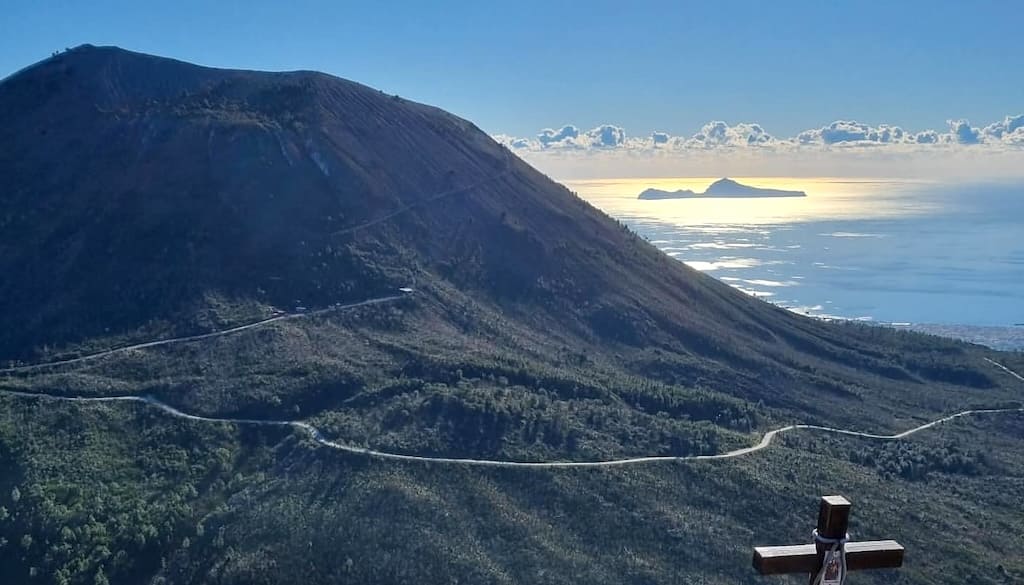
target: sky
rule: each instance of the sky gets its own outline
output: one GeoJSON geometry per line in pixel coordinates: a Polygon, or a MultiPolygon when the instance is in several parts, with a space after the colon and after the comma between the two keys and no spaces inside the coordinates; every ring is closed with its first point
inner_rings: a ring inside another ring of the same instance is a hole
{"type": "Polygon", "coordinates": [[[469,119],[545,170],[570,178],[651,174],[711,176],[721,169],[738,175],[943,173],[955,175],[1005,175],[1023,171],[1024,128],[1017,137],[1017,115],[1024,113],[1024,89],[1019,68],[1024,61],[1024,3],[1017,1],[734,1],[696,2],[651,0],[435,1],[196,1],[159,2],[6,0],[0,8],[0,76],[7,75],[62,48],[84,43],[109,44],[213,66],[276,70],[315,69],[352,79],[408,98],[434,104],[469,119]]]}

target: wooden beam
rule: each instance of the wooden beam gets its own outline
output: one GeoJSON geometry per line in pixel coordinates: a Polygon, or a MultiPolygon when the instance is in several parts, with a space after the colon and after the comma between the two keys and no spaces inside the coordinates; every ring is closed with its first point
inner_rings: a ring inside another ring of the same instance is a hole
{"type": "MultiPolygon", "coordinates": [[[[847,537],[849,517],[852,505],[844,496],[823,496],[820,501],[819,514],[816,531],[819,536],[830,539],[842,539],[847,537]]],[[[816,568],[810,573],[809,585],[815,585],[817,575],[823,564],[826,551],[830,549],[833,545],[816,541],[817,556],[818,560],[816,568]]]]}
{"type": "MultiPolygon", "coordinates": [[[[845,537],[848,531],[848,522],[852,505],[844,496],[823,496],[820,501],[817,529],[820,536],[831,539],[840,539],[845,537]]],[[[822,548],[829,548],[827,545],[822,548]]]]}
{"type": "MultiPolygon", "coordinates": [[[[815,573],[819,570],[821,561],[817,547],[813,544],[766,547],[754,548],[753,566],[762,575],[790,573],[815,573]]],[[[871,569],[897,568],[902,566],[905,548],[897,542],[890,539],[880,541],[850,542],[845,547],[848,571],[871,569]]]]}

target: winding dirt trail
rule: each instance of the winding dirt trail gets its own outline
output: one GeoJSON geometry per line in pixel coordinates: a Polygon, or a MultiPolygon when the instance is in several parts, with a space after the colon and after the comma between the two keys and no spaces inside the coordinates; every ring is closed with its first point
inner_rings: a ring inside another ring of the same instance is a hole
{"type": "Polygon", "coordinates": [[[479,180],[471,184],[436,193],[415,202],[404,205],[395,210],[384,215],[357,225],[337,230],[329,235],[336,236],[348,234],[380,224],[411,210],[453,195],[469,191],[499,179],[510,174],[513,170],[511,156],[506,152],[505,169],[494,175],[479,180]]]}
{"type": "Polygon", "coordinates": [[[403,294],[384,296],[348,304],[299,313],[286,313],[244,325],[204,334],[171,338],[123,346],[69,359],[13,367],[0,369],[0,374],[21,372],[73,364],[101,358],[120,353],[173,344],[199,341],[228,335],[248,330],[275,322],[309,317],[322,314],[365,306],[395,301],[408,295],[408,292],[403,294]]]}
{"type": "MultiPolygon", "coordinates": [[[[319,429],[304,421],[266,420],[234,418],[208,417],[186,413],[150,396],[80,397],[69,397],[46,394],[1,390],[2,394],[18,397],[76,402],[141,402],[159,409],[170,415],[189,420],[242,425],[274,426],[278,427],[289,426],[305,431],[320,445],[345,452],[364,455],[383,460],[496,467],[558,469],[565,468],[597,468],[672,461],[679,462],[722,460],[745,456],[768,448],[777,436],[791,431],[806,430],[888,441],[903,439],[914,434],[961,417],[985,414],[1024,413],[1024,408],[972,409],[958,412],[892,435],[886,435],[808,424],[795,424],[766,432],[756,445],[714,455],[678,456],[650,456],[598,461],[529,462],[422,456],[386,452],[339,443],[325,438],[319,429]]],[[[1020,376],[996,362],[991,362],[1019,378],[1020,376]]]]}
{"type": "MultiPolygon", "coordinates": [[[[68,365],[101,358],[115,354],[165,345],[198,341],[232,334],[279,321],[306,317],[368,305],[390,302],[398,299],[405,295],[391,295],[350,304],[300,313],[287,313],[229,329],[199,335],[178,337],[135,344],[109,349],[79,357],[42,363],[24,365],[0,369],[0,374],[23,372],[57,366],[68,365]]],[[[511,156],[506,152],[505,169],[496,174],[467,185],[440,192],[406,205],[375,219],[334,232],[329,236],[337,236],[351,233],[380,224],[411,210],[438,200],[471,190],[509,175],[513,169],[511,156]]]]}
{"type": "Polygon", "coordinates": [[[982,358],[991,364],[1007,373],[1023,383],[1024,381],[1024,377],[1007,367],[997,362],[986,357],[987,358],[982,358]]]}

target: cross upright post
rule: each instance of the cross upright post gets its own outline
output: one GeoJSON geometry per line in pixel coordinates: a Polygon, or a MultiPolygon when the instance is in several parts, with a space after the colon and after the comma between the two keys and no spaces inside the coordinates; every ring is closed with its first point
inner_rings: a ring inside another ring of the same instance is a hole
{"type": "Polygon", "coordinates": [[[820,501],[819,512],[816,531],[815,545],[817,554],[817,564],[818,570],[813,571],[810,577],[810,585],[816,585],[817,575],[823,563],[826,552],[833,547],[828,541],[845,541],[848,536],[848,529],[849,517],[852,505],[844,496],[823,496],[820,501]]]}
{"type": "Polygon", "coordinates": [[[896,568],[902,566],[905,548],[894,540],[848,542],[848,523],[852,504],[843,496],[823,496],[820,502],[817,528],[814,534],[814,543],[801,545],[754,547],[753,566],[762,575],[794,573],[809,573],[811,585],[822,583],[841,583],[845,581],[845,572],[869,569],[896,568]],[[827,556],[831,566],[822,571],[827,556]]]}

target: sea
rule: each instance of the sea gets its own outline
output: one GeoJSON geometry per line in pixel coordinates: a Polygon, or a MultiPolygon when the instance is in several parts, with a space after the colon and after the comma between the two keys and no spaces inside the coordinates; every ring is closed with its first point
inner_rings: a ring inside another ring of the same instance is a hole
{"type": "Polygon", "coordinates": [[[717,178],[633,179],[566,181],[567,187],[620,221],[669,255],[748,294],[799,313],[826,319],[850,319],[909,328],[966,339],[1000,349],[1024,349],[1024,182],[948,183],[914,180],[819,178],[747,178],[733,179],[757,187],[805,191],[807,198],[696,198],[672,200],[638,200],[637,195],[649,186],[664,190],[691,189],[699,193],[717,178]]]}

